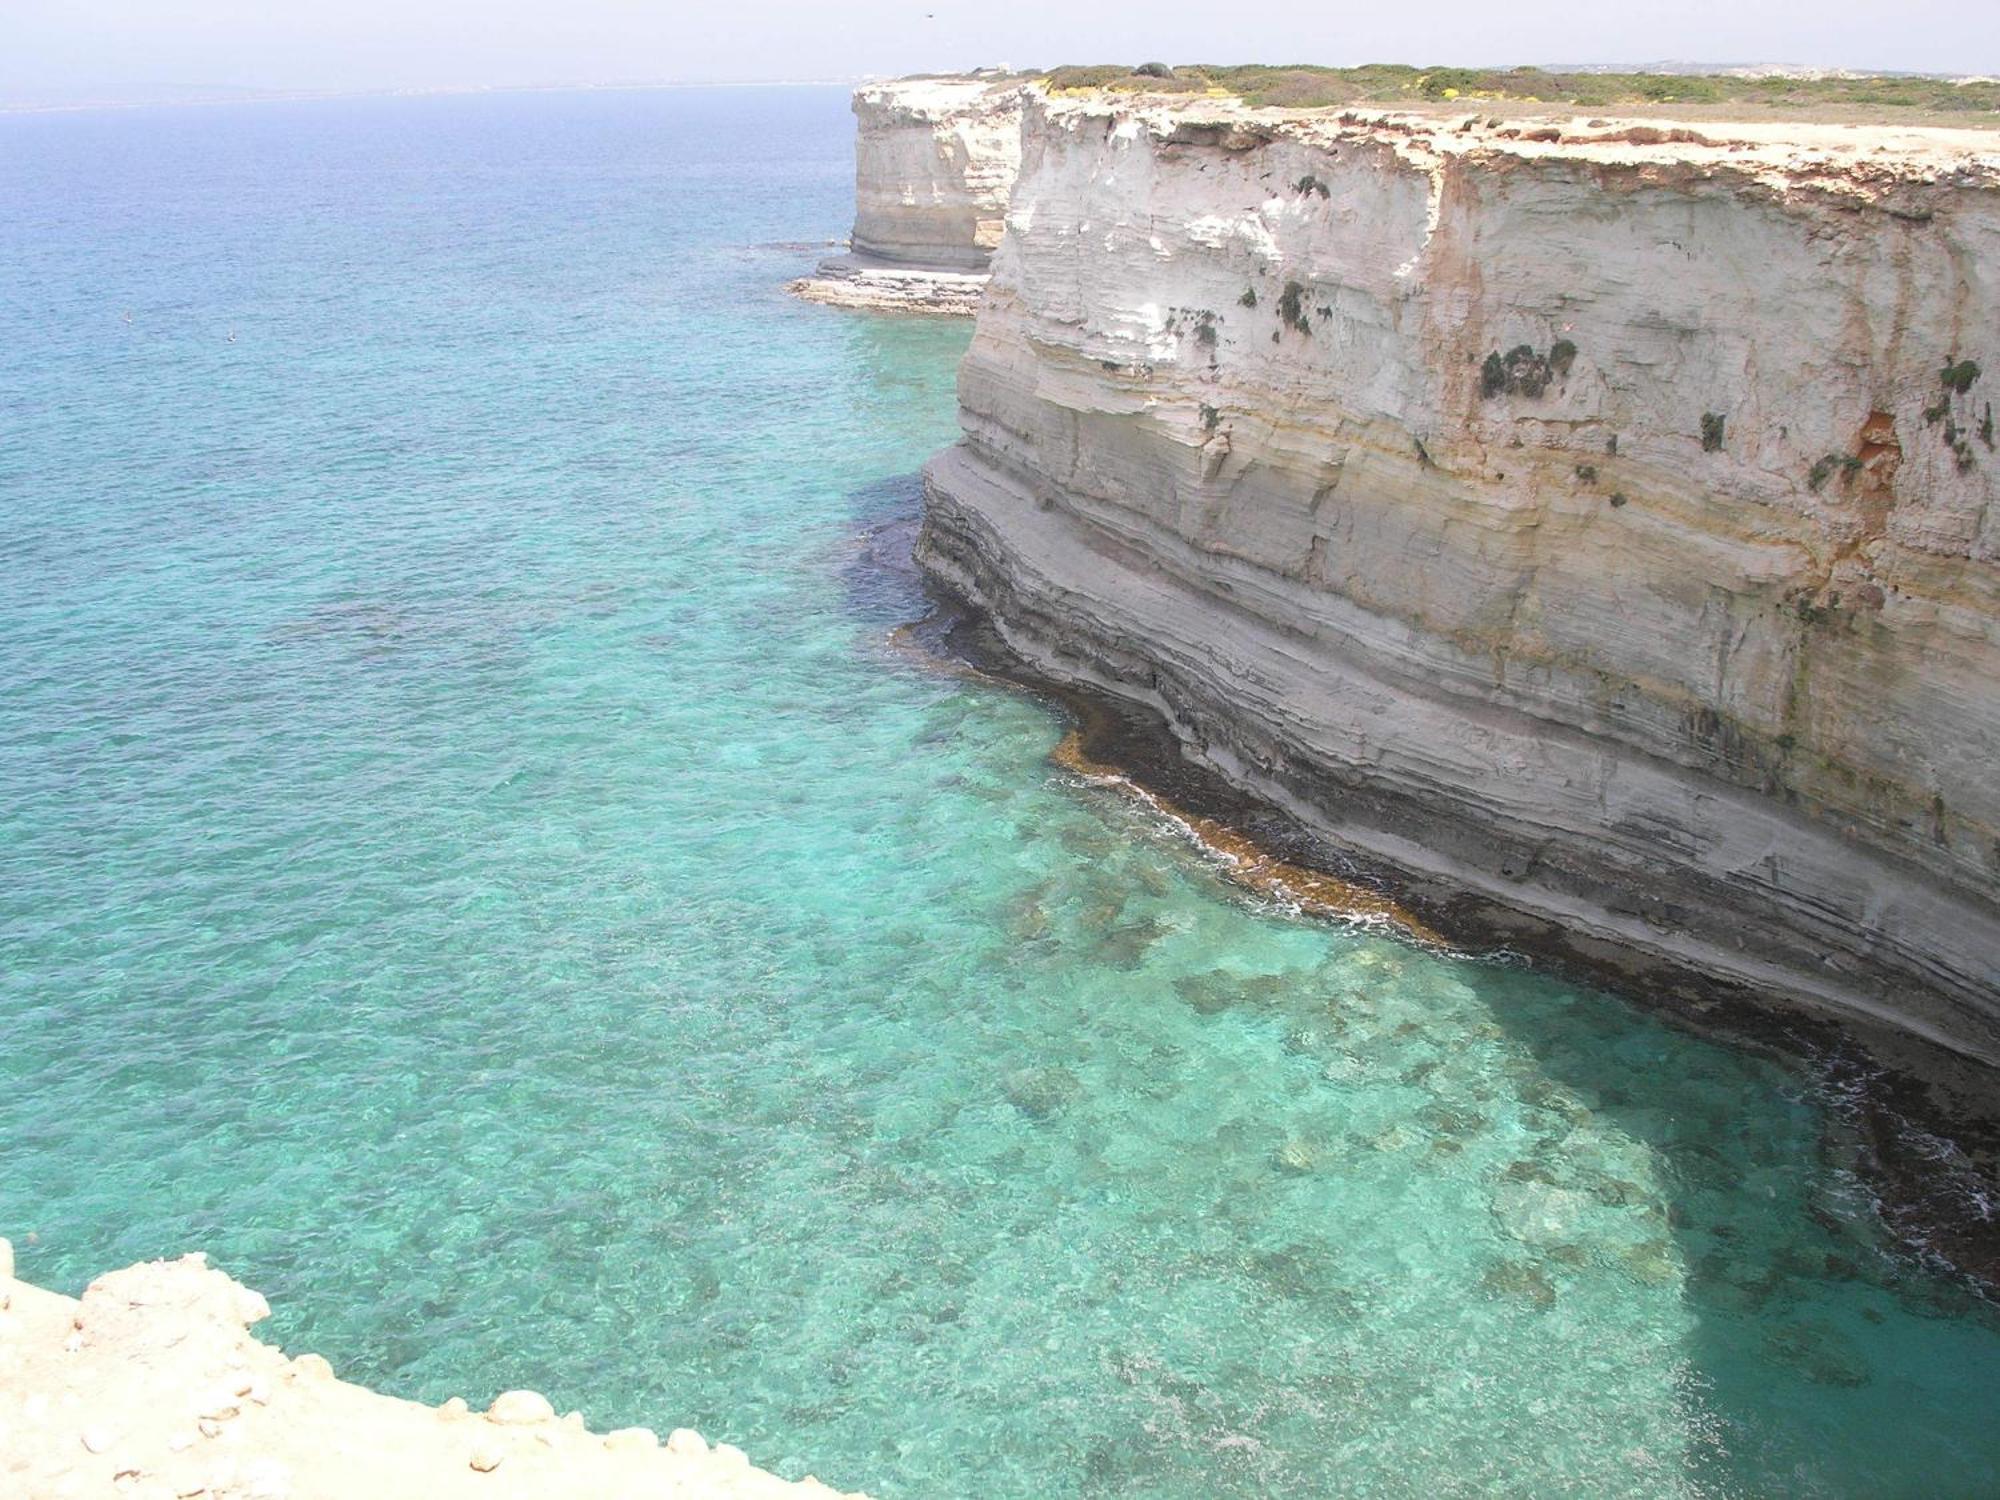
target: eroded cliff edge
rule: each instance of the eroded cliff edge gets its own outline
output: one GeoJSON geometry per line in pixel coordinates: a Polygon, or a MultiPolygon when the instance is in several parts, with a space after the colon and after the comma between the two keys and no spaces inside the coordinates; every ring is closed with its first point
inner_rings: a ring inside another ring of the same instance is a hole
{"type": "Polygon", "coordinates": [[[813,276],[792,283],[791,291],[810,300],[866,309],[973,315],[984,290],[991,256],[1001,239],[1012,186],[1019,170],[1023,85],[1005,75],[958,78],[917,78],[863,86],[852,97],[856,122],[856,215],[848,254],[823,261],[813,276]]]}
{"type": "Polygon", "coordinates": [[[2000,1061],[2000,478],[1990,404],[2000,372],[2000,140],[1980,131],[1440,118],[1417,114],[1296,114],[1101,96],[1028,102],[1022,172],[960,387],[964,440],[929,466],[921,561],[1038,667],[1157,707],[1191,754],[1342,842],[1607,944],[1816,1006],[1887,1020],[1990,1062],[2000,1061]]]}
{"type": "Polygon", "coordinates": [[[291,1358],[246,1331],[270,1312],[264,1299],[195,1256],[136,1265],[98,1279],[76,1300],[14,1280],[11,1246],[0,1238],[0,1494],[25,1497],[120,1495],[142,1500],[350,1500],[359,1495],[391,1500],[513,1500],[517,1497],[588,1496],[614,1500],[831,1500],[835,1492],[811,1477],[793,1484],[752,1466],[741,1451],[679,1429],[664,1441],[642,1427],[593,1435],[576,1412],[559,1419],[544,1398],[530,1391],[504,1392],[481,1414],[456,1398],[435,1409],[336,1380],[325,1360],[310,1353],[291,1358]]]}

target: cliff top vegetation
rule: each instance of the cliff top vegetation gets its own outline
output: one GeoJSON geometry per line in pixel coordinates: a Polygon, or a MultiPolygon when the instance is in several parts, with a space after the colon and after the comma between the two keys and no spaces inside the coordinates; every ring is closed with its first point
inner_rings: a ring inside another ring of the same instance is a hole
{"type": "Polygon", "coordinates": [[[1053,94],[1100,90],[1238,97],[1253,107],[1316,108],[1365,103],[1401,105],[1471,101],[1592,108],[1725,105],[1776,113],[1906,112],[1931,114],[2000,118],[2000,81],[1983,79],[1959,82],[1939,77],[1888,74],[1812,78],[1775,75],[1555,72],[1530,67],[1491,69],[1380,64],[1351,68],[1193,64],[1172,68],[1150,62],[1135,68],[1117,65],[1059,67],[1042,76],[1053,94]]]}

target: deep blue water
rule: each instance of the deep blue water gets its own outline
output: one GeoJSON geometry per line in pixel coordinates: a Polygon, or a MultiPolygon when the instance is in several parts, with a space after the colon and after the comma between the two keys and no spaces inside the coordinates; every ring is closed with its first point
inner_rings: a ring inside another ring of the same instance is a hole
{"type": "Polygon", "coordinates": [[[605,1425],[696,1426],[770,1466],[883,1496],[1988,1496],[2000,1490],[2000,1323],[1886,1244],[1810,1075],[1679,1034],[1611,997],[1278,912],[1241,895],[1145,809],[1050,768],[1059,723],[1041,706],[897,651],[887,634],[924,604],[865,538],[913,508],[915,466],[954,434],[952,376],[964,326],[833,313],[781,294],[851,214],[851,121],[835,89],[431,98],[0,118],[0,1221],[29,1277],[69,1290],[130,1259],[200,1248],[274,1302],[267,1335],[386,1390],[430,1401],[530,1384],[605,1425]]]}

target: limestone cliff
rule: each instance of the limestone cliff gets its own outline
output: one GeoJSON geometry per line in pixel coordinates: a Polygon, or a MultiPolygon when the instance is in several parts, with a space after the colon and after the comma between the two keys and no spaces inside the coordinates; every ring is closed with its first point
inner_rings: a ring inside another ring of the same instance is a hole
{"type": "Polygon", "coordinates": [[[849,254],[823,262],[813,277],[792,284],[797,294],[836,305],[965,314],[976,312],[991,255],[1002,235],[1009,194],[1019,167],[1022,86],[1003,77],[907,79],[856,90],[856,213],[849,254]]]}
{"type": "Polygon", "coordinates": [[[2000,460],[1991,407],[2000,394],[2000,138],[1977,131],[1563,121],[1285,113],[1104,96],[1030,101],[1007,233],[960,381],[964,441],[931,464],[921,560],[1044,669],[1154,704],[1195,756],[1352,846],[1583,936],[1782,996],[1887,1019],[1990,1060],[2000,1060],[2000,460]]]}

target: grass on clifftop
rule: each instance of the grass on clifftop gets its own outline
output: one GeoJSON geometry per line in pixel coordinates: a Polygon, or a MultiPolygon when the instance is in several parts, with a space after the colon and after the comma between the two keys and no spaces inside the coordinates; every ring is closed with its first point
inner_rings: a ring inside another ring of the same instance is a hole
{"type": "Polygon", "coordinates": [[[1743,77],[1710,74],[1558,73],[1529,67],[1498,70],[1381,64],[1356,67],[1187,65],[1170,71],[1149,63],[1144,72],[1118,65],[1060,67],[1045,76],[1052,92],[1103,90],[1233,95],[1256,107],[1319,108],[1357,103],[1398,104],[1462,100],[1575,105],[1586,109],[1671,104],[1733,104],[1786,112],[1823,108],[1888,109],[1960,114],[2000,114],[2000,82],[1957,83],[1933,77],[1878,75],[1833,78],[1743,77]]]}

